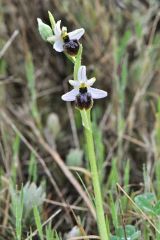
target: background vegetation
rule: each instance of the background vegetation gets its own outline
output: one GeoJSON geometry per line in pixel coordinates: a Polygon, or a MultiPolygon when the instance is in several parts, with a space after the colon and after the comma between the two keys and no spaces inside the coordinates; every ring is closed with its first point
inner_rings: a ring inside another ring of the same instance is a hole
{"type": "Polygon", "coordinates": [[[82,40],[84,49],[83,56],[83,64],[87,65],[89,70],[88,76],[96,76],[97,80],[95,86],[108,91],[108,98],[101,101],[95,101],[92,115],[94,130],[94,137],[98,164],[103,192],[105,211],[109,218],[109,226],[113,240],[132,239],[160,239],[160,96],[160,2],[155,0],[101,0],[77,0],[73,1],[65,0],[0,0],[0,168],[0,240],[23,239],[72,239],[77,236],[84,236],[76,239],[91,239],[97,236],[97,228],[91,206],[87,202],[89,198],[93,201],[90,173],[85,154],[85,147],[79,113],[71,104],[61,101],[61,96],[69,88],[67,81],[72,77],[73,65],[61,54],[56,53],[51,46],[43,41],[39,35],[37,28],[37,16],[49,25],[48,10],[52,12],[56,20],[62,19],[63,25],[67,26],[70,31],[83,26],[86,32],[82,40]],[[83,195],[87,191],[87,200],[83,195]]]}

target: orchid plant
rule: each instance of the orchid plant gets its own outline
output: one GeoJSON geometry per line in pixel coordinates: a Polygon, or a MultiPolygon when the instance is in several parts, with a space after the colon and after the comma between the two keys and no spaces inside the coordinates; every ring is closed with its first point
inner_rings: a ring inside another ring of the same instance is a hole
{"type": "Polygon", "coordinates": [[[76,108],[80,111],[85,132],[88,155],[91,170],[93,189],[94,189],[95,203],[98,227],[101,240],[108,240],[110,239],[108,231],[106,225],[106,217],[104,213],[102,196],[96,160],[94,145],[92,130],[91,120],[90,115],[91,108],[93,107],[93,99],[98,99],[103,98],[107,96],[107,92],[93,87],[92,86],[96,80],[95,77],[88,79],[86,73],[86,66],[81,65],[82,49],[82,45],[78,42],[85,32],[83,28],[78,29],[68,33],[66,26],[61,28],[61,20],[55,22],[53,15],[49,11],[49,16],[51,27],[43,22],[39,17],[38,20],[38,24],[39,32],[42,38],[46,41],[52,44],[54,49],[58,52],[64,52],[67,57],[74,63],[74,80],[68,80],[73,89],[61,96],[63,101],[71,101],[75,102],[76,108]]]}

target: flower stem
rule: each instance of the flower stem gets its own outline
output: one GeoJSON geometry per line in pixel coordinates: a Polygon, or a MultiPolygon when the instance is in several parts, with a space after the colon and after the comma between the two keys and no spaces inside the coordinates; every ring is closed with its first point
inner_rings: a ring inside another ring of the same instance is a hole
{"type": "Polygon", "coordinates": [[[85,126],[83,119],[83,114],[81,113],[83,123],[85,131],[86,140],[88,156],[89,161],[91,170],[92,180],[95,198],[95,202],[97,219],[98,227],[101,240],[109,240],[109,235],[107,230],[105,218],[104,213],[102,197],[100,186],[100,184],[98,172],[96,161],[95,151],[94,146],[93,136],[91,123],[90,116],[90,110],[87,111],[87,114],[88,126],[90,126],[89,128],[85,126]]]}

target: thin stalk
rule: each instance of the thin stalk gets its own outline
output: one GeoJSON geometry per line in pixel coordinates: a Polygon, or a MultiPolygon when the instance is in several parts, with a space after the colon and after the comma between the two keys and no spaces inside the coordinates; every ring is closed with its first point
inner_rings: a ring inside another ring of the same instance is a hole
{"type": "Polygon", "coordinates": [[[95,202],[97,219],[98,227],[101,240],[109,240],[109,236],[107,231],[107,227],[106,225],[104,212],[103,205],[102,196],[100,186],[100,184],[98,172],[96,161],[95,151],[94,146],[93,136],[91,123],[90,116],[90,111],[87,111],[87,116],[89,128],[86,128],[84,124],[85,133],[87,148],[89,162],[90,164],[92,179],[93,186],[95,198],[95,202]]]}

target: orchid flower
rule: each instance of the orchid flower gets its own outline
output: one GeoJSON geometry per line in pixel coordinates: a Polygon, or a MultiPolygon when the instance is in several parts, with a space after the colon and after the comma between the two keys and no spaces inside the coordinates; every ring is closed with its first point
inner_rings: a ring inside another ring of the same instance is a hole
{"type": "Polygon", "coordinates": [[[87,79],[86,72],[86,68],[85,66],[81,66],[78,71],[78,81],[73,80],[69,80],[69,83],[75,88],[62,96],[62,100],[67,101],[75,101],[77,96],[77,95],[81,94],[88,93],[91,95],[92,99],[98,99],[103,98],[107,96],[107,92],[96,88],[92,88],[91,86],[92,86],[96,79],[95,77],[91,78],[92,79],[87,79]]]}
{"type": "Polygon", "coordinates": [[[73,45],[74,41],[78,41],[83,35],[85,31],[83,28],[77,29],[71,32],[67,32],[67,28],[63,26],[61,29],[61,20],[60,20],[56,22],[54,29],[54,33],[55,35],[49,38],[49,40],[53,40],[54,42],[53,48],[58,52],[63,52],[65,49],[65,43],[67,43],[71,40],[73,45]]]}

